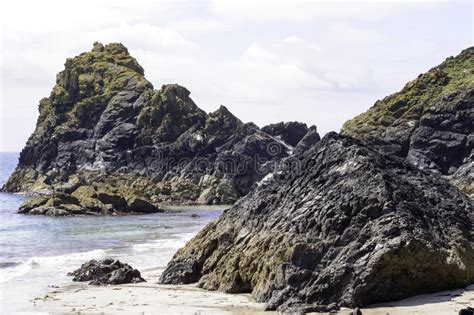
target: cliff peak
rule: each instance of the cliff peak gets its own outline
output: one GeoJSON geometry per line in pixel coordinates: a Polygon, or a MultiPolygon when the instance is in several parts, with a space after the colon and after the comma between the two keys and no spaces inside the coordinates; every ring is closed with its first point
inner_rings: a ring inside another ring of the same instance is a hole
{"type": "Polygon", "coordinates": [[[144,71],[140,64],[136,60],[135,58],[130,55],[127,48],[121,43],[111,43],[104,45],[98,42],[95,42],[91,51],[82,53],[72,58],[68,58],[65,64],[65,68],[71,70],[73,69],[79,72],[87,72],[93,70],[97,70],[106,68],[106,65],[115,66],[121,66],[138,73],[143,76],[144,75],[144,71]]]}
{"type": "Polygon", "coordinates": [[[237,118],[226,106],[222,105],[220,105],[218,109],[213,112],[212,111],[209,115],[213,117],[227,117],[233,119],[237,119],[237,118]]]}
{"type": "MultiPolygon", "coordinates": [[[[88,191],[87,201],[102,191],[126,199],[136,195],[144,200],[152,201],[212,203],[232,203],[249,191],[255,181],[266,175],[260,172],[260,166],[252,163],[250,167],[242,164],[250,162],[257,153],[269,160],[274,160],[287,156],[287,152],[282,150],[271,156],[265,148],[279,141],[266,134],[255,136],[256,128],[244,127],[241,121],[223,106],[213,113],[208,114],[198,107],[190,97],[190,91],[179,84],[166,84],[156,91],[143,75],[143,70],[122,43],[103,44],[96,41],[91,51],[85,52],[66,61],[65,69],[58,74],[56,83],[49,97],[40,101],[40,113],[35,130],[20,155],[19,165],[3,189],[10,191],[26,191],[52,194],[59,191],[71,194],[88,191]],[[231,167],[227,168],[221,163],[229,160],[231,167]],[[206,169],[201,169],[202,161],[206,161],[206,169]],[[245,173],[238,173],[237,169],[244,169],[245,173]]],[[[110,200],[89,202],[72,199],[79,213],[108,212],[110,200]]],[[[72,209],[32,209],[28,205],[24,213],[33,213],[40,210],[54,214],[71,214],[72,209]]],[[[66,194],[64,200],[70,200],[66,194]]]]}
{"type": "Polygon", "coordinates": [[[205,125],[205,129],[211,134],[222,134],[224,133],[231,134],[236,131],[236,129],[242,126],[243,122],[232,113],[224,105],[220,105],[218,109],[213,112],[209,113],[205,125]]]}
{"type": "Polygon", "coordinates": [[[161,86],[160,92],[164,94],[172,96],[185,97],[189,97],[191,93],[188,89],[178,84],[166,84],[161,86]]]}

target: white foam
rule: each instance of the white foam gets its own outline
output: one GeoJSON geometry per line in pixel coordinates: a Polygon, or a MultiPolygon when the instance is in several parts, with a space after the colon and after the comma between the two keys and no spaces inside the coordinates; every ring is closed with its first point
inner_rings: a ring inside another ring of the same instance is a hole
{"type": "Polygon", "coordinates": [[[135,252],[144,252],[159,249],[161,250],[166,249],[171,249],[176,250],[184,246],[186,242],[192,238],[196,233],[181,233],[183,234],[178,234],[171,236],[174,238],[156,240],[146,243],[133,245],[132,248],[135,252]]]}
{"type": "Polygon", "coordinates": [[[133,245],[132,249],[136,252],[144,252],[157,249],[171,249],[178,248],[183,245],[185,245],[183,241],[179,239],[166,239],[162,240],[158,240],[146,243],[133,245]]]}
{"type": "Polygon", "coordinates": [[[93,259],[99,259],[105,256],[107,254],[104,250],[99,249],[90,251],[63,255],[54,256],[34,257],[29,258],[27,261],[23,261],[18,265],[8,268],[0,269],[0,283],[4,283],[18,277],[22,276],[31,271],[38,268],[43,267],[47,268],[58,267],[62,267],[66,265],[77,263],[77,264],[81,264],[88,260],[93,259]]]}

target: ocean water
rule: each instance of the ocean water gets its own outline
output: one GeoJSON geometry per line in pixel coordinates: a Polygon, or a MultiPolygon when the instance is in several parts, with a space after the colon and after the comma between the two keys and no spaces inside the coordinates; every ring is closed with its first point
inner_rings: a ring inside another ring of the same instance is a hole
{"type": "MultiPolygon", "coordinates": [[[[44,294],[56,286],[68,284],[72,281],[66,274],[75,269],[88,260],[109,257],[117,258],[141,270],[165,266],[177,249],[181,247],[207,223],[217,218],[222,213],[222,207],[177,207],[164,213],[144,215],[90,217],[86,216],[70,217],[51,217],[22,215],[15,213],[20,204],[28,197],[16,194],[0,193],[0,313],[7,313],[29,309],[30,302],[33,298],[44,294]],[[197,218],[190,215],[197,214],[197,218]]],[[[15,167],[18,159],[18,153],[0,153],[0,186],[4,184],[15,167]]]]}

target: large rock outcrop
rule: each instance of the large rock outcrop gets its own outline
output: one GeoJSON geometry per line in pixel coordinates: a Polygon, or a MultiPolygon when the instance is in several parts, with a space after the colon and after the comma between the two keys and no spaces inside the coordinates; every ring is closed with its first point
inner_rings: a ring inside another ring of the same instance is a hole
{"type": "Polygon", "coordinates": [[[164,85],[158,90],[154,90],[152,84],[145,79],[143,69],[121,44],[103,45],[97,42],[91,51],[67,60],[63,71],[58,74],[56,83],[49,97],[40,101],[37,126],[21,153],[18,166],[2,190],[11,192],[60,193],[72,194],[79,188],[105,191],[110,194],[117,194],[124,199],[133,194],[151,202],[218,204],[232,203],[248,192],[253,184],[271,170],[273,162],[287,156],[292,152],[293,146],[261,130],[255,124],[242,122],[223,106],[208,115],[193,102],[187,89],[176,84],[164,85]]]}
{"type": "Polygon", "coordinates": [[[474,46],[465,50],[455,57],[451,57],[438,66],[410,82],[400,91],[376,102],[373,107],[366,112],[345,123],[342,129],[342,133],[362,140],[388,154],[394,154],[405,158],[419,168],[436,172],[448,177],[453,184],[472,198],[474,198],[474,46]]]}
{"type": "Polygon", "coordinates": [[[286,158],[279,171],[269,175],[216,221],[209,224],[183,248],[177,252],[162,275],[161,282],[167,284],[198,282],[198,287],[229,292],[250,292],[259,301],[268,303],[268,309],[289,310],[302,312],[331,310],[339,306],[356,307],[373,303],[400,299],[414,295],[465,286],[474,281],[473,205],[471,200],[438,175],[420,170],[400,158],[387,156],[355,139],[330,133],[304,154],[286,158]]]}

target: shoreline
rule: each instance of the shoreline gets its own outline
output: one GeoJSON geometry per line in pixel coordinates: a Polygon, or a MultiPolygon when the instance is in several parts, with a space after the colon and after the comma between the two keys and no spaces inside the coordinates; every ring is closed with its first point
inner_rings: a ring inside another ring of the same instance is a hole
{"type": "MultiPolygon", "coordinates": [[[[225,314],[250,315],[277,314],[277,312],[265,311],[265,303],[258,303],[248,294],[231,294],[201,289],[194,284],[182,285],[162,285],[157,283],[163,268],[144,269],[142,276],[146,279],[146,283],[105,286],[95,286],[89,285],[85,282],[72,282],[62,287],[53,289],[42,296],[34,298],[21,312],[49,314],[62,313],[107,313],[135,313],[198,314],[225,314]]],[[[362,314],[367,315],[388,314],[392,315],[413,314],[421,315],[426,314],[458,314],[459,310],[474,305],[474,284],[464,289],[452,290],[417,296],[398,301],[376,304],[361,308],[362,314]]],[[[342,308],[338,314],[349,315],[353,310],[342,308]]],[[[311,313],[315,314],[328,314],[326,313],[311,313]]]]}
{"type": "MultiPolygon", "coordinates": [[[[76,285],[66,274],[92,259],[102,259],[108,257],[119,259],[147,273],[150,268],[165,267],[175,252],[180,248],[204,226],[209,222],[221,215],[222,211],[213,206],[183,206],[178,209],[155,214],[120,216],[76,216],[60,219],[44,216],[20,215],[13,211],[23,198],[17,195],[8,193],[3,196],[2,218],[5,225],[3,239],[7,244],[14,244],[11,251],[3,252],[1,263],[5,263],[0,270],[0,313],[8,314],[54,312],[47,303],[45,310],[35,307],[31,300],[38,297],[52,296],[56,290],[66,290],[71,285],[76,285]]],[[[69,313],[72,309],[59,306],[60,313],[69,313]]],[[[109,294],[120,291],[105,288],[109,294]]],[[[148,284],[156,284],[157,280],[148,280],[148,284]]],[[[91,305],[90,301],[81,304],[91,305]]],[[[42,304],[36,299],[36,305],[42,304]]]]}

